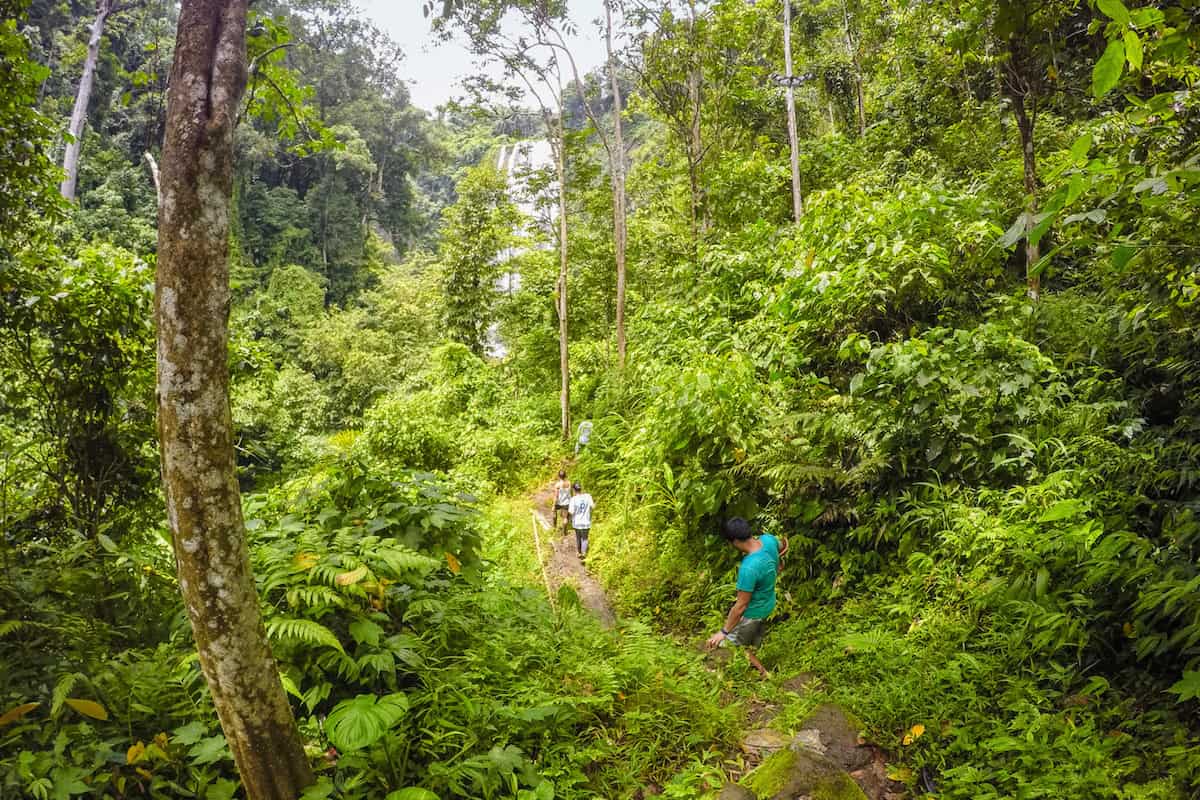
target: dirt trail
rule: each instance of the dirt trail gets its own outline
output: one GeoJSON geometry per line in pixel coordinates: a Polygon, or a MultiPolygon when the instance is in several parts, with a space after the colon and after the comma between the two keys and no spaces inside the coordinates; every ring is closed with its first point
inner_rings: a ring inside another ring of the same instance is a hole
{"type": "Polygon", "coordinates": [[[552,599],[556,596],[560,586],[567,583],[574,588],[583,606],[596,617],[607,628],[615,627],[616,617],[601,586],[580,561],[577,554],[574,535],[570,532],[566,535],[552,530],[553,484],[549,484],[532,497],[534,517],[539,527],[539,534],[544,545],[548,545],[551,551],[550,557],[544,564],[545,576],[552,599]]]}

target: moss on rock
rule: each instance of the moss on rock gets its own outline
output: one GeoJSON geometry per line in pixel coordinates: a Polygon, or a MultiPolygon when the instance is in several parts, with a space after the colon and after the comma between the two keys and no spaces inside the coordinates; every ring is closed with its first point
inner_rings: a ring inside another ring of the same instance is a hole
{"type": "Polygon", "coordinates": [[[743,778],[740,784],[751,791],[761,800],[791,800],[796,797],[803,796],[816,800],[866,800],[866,796],[851,777],[830,760],[816,753],[805,751],[782,750],[773,754],[758,767],[743,778]]]}

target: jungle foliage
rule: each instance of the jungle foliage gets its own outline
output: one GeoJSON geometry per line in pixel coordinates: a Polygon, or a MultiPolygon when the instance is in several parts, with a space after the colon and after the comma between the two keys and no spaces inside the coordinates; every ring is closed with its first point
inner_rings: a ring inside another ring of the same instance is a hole
{"type": "MultiPolygon", "coordinates": [[[[573,417],[596,426],[573,471],[598,499],[590,562],[626,622],[604,632],[570,593],[542,594],[525,495],[561,464],[554,165],[509,168],[513,143],[550,134],[506,92],[428,115],[409,103],[402,54],[366,17],[333,0],[255,3],[235,190],[232,403],[251,556],[268,633],[318,778],[306,798],[482,798],[699,797],[736,771],[737,699],[780,692],[748,684],[744,666],[714,676],[679,642],[716,628],[730,602],[734,555],[711,533],[733,514],[792,541],[763,658],[781,676],[811,670],[893,756],[892,776],[933,797],[1187,799],[1200,788],[1200,470],[1196,209],[1200,206],[1195,4],[1000,0],[815,2],[792,10],[804,216],[792,222],[778,2],[617,3],[623,110],[598,72],[563,84],[573,417]],[[628,360],[617,366],[611,166],[597,130],[624,114],[628,205],[628,360]]],[[[60,201],[56,166],[87,37],[88,2],[0,3],[0,531],[0,797],[239,797],[240,787],[189,639],[158,482],[153,413],[153,279],[156,195],[145,155],[158,153],[176,7],[154,0],[130,4],[108,24],[84,139],[77,204],[60,201]]],[[[475,11],[496,15],[513,3],[563,20],[564,4],[488,1],[475,11]]],[[[803,702],[785,708],[776,724],[790,731],[802,722],[803,702]]],[[[452,20],[453,1],[427,10],[452,20]]]]}

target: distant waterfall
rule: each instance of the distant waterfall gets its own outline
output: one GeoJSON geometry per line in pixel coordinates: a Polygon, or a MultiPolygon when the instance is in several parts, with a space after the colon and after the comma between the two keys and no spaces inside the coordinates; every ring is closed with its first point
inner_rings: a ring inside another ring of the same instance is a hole
{"type": "MultiPolygon", "coordinates": [[[[554,200],[557,185],[550,183],[538,193],[531,192],[527,185],[528,176],[538,170],[554,170],[553,150],[547,140],[525,140],[514,143],[499,145],[496,157],[496,167],[507,176],[509,197],[529,222],[524,232],[533,237],[539,227],[552,229],[557,219],[557,206],[554,200]]],[[[512,295],[521,288],[521,275],[515,265],[500,274],[496,281],[495,288],[497,292],[512,295]]],[[[499,333],[498,324],[493,323],[488,331],[486,344],[487,354],[493,358],[504,358],[509,350],[499,333]]],[[[528,248],[514,247],[502,252],[497,259],[500,264],[508,264],[528,248]]],[[[551,247],[547,242],[538,247],[551,247]]],[[[546,236],[544,240],[551,240],[553,236],[546,236]]]]}

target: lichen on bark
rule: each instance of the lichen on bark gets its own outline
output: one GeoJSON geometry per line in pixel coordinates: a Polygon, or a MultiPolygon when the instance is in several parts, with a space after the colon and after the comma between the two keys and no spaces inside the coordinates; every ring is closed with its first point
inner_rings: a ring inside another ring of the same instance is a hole
{"type": "Polygon", "coordinates": [[[245,29],[247,0],[186,0],[182,3],[168,98],[166,131],[160,174],[163,201],[159,210],[159,251],[156,298],[159,433],[163,480],[181,590],[206,679],[247,796],[256,800],[293,799],[314,779],[267,641],[250,566],[236,474],[228,386],[228,245],[236,112],[245,84],[245,29]]]}

